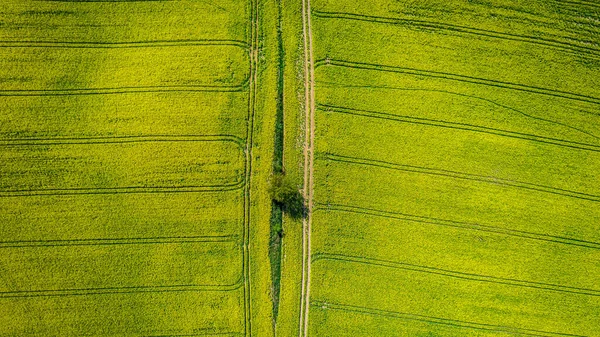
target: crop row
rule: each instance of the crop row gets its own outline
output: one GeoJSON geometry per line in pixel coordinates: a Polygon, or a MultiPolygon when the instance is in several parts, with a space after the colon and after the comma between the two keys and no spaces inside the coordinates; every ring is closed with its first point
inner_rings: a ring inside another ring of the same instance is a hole
{"type": "Polygon", "coordinates": [[[434,175],[466,180],[483,182],[533,190],[568,197],[597,202],[600,202],[600,196],[576,191],[568,190],[542,185],[505,179],[454,171],[437,169],[411,165],[406,165],[370,159],[329,154],[325,154],[322,158],[331,161],[348,163],[409,172],[424,174],[434,175]]]}
{"type": "Polygon", "coordinates": [[[512,131],[462,123],[456,123],[438,120],[397,115],[393,114],[374,111],[349,108],[329,105],[325,104],[319,104],[318,106],[322,111],[329,112],[334,112],[383,119],[399,122],[447,128],[475,132],[483,133],[513,138],[538,142],[551,145],[595,152],[600,152],[600,146],[598,145],[578,142],[567,140],[521,133],[512,131]]]}
{"type": "MultiPolygon", "coordinates": [[[[351,258],[335,255],[333,259],[320,260],[312,268],[321,281],[313,291],[313,300],[376,308],[382,310],[404,312],[418,315],[439,317],[444,319],[479,323],[483,325],[494,326],[501,325],[519,331],[536,331],[542,334],[593,335],[595,324],[594,314],[598,307],[598,290],[596,285],[591,288],[573,289],[556,282],[534,283],[523,275],[507,278],[493,277],[489,274],[475,270],[459,273],[443,266],[432,268],[427,264],[416,263],[408,264],[399,264],[382,257],[377,260],[363,259],[357,253],[351,258]],[[570,310],[557,310],[557,305],[570,310]]],[[[507,251],[506,258],[510,258],[511,253],[507,251]]]]}
{"type": "MultiPolygon", "coordinates": [[[[386,90],[402,92],[418,92],[430,94],[438,94],[447,95],[474,101],[478,101],[485,104],[502,109],[510,113],[522,116],[533,121],[538,121],[550,125],[564,128],[572,130],[584,135],[600,140],[600,137],[579,127],[572,125],[568,123],[555,120],[534,115],[523,110],[499,102],[494,99],[487,98],[476,95],[440,89],[411,87],[403,87],[388,85],[366,85],[346,83],[343,84],[329,81],[319,81],[323,87],[329,86],[336,89],[340,87],[346,88],[357,89],[386,90]]],[[[582,110],[581,112],[596,116],[598,116],[597,112],[582,110]]],[[[544,137],[546,138],[553,139],[552,137],[544,137]]],[[[572,142],[576,144],[577,142],[572,142]]]]}
{"type": "Polygon", "coordinates": [[[311,304],[314,309],[321,310],[330,310],[341,311],[351,313],[357,313],[365,315],[372,315],[381,316],[408,321],[418,321],[436,325],[444,325],[452,327],[472,329],[496,333],[504,333],[512,335],[539,337],[555,337],[559,336],[580,337],[587,337],[582,335],[566,334],[553,332],[524,329],[518,329],[513,327],[479,323],[475,322],[456,320],[424,315],[378,309],[361,306],[342,304],[329,301],[312,301],[311,304]]]}
{"type": "Polygon", "coordinates": [[[457,33],[468,34],[481,37],[501,39],[536,44],[555,49],[568,51],[578,55],[582,55],[587,57],[600,58],[600,50],[595,48],[574,44],[567,42],[553,39],[492,31],[457,25],[454,25],[431,21],[409,19],[373,16],[360,14],[336,12],[313,11],[313,15],[318,18],[354,20],[367,22],[397,25],[404,25],[412,27],[449,31],[457,33]]]}
{"type": "Polygon", "coordinates": [[[363,214],[379,217],[403,220],[419,223],[431,224],[435,225],[500,234],[564,245],[568,245],[587,248],[596,250],[600,250],[600,243],[574,238],[525,231],[505,228],[477,223],[472,223],[446,219],[397,212],[393,212],[365,207],[361,207],[352,205],[330,204],[319,203],[314,211],[333,211],[350,213],[363,214]]]}
{"type": "Polygon", "coordinates": [[[532,93],[583,102],[596,104],[600,105],[600,98],[576,93],[515,83],[501,81],[443,72],[433,71],[411,68],[368,63],[328,59],[323,59],[316,62],[316,67],[329,66],[341,67],[377,71],[410,74],[418,76],[437,78],[455,81],[482,85],[507,89],[532,93]]]}
{"type": "Polygon", "coordinates": [[[438,268],[427,266],[384,260],[371,258],[363,256],[353,256],[342,254],[333,254],[320,252],[313,255],[313,262],[332,260],[350,263],[362,264],[387,268],[434,274],[448,277],[474,281],[494,283],[527,288],[574,294],[592,296],[600,296],[600,290],[575,287],[553,284],[498,277],[486,275],[460,272],[438,268]]]}
{"type": "Polygon", "coordinates": [[[90,42],[62,41],[0,41],[0,48],[65,48],[92,49],[96,48],[101,49],[130,48],[155,48],[179,46],[233,46],[241,48],[246,51],[249,47],[246,42],[238,40],[227,40],[209,39],[193,40],[173,39],[171,40],[137,41],[129,42],[90,42]]]}
{"type": "Polygon", "coordinates": [[[192,0],[161,4],[147,1],[112,1],[112,5],[93,4],[100,1],[49,1],[25,6],[17,1],[0,10],[0,54],[10,55],[0,77],[6,78],[0,92],[0,98],[17,120],[37,120],[36,111],[46,111],[43,103],[33,109],[25,100],[49,102],[34,97],[56,97],[48,107],[49,129],[37,124],[24,130],[11,128],[15,122],[6,127],[0,145],[2,159],[14,163],[2,168],[5,182],[0,182],[0,202],[15,204],[4,212],[8,222],[0,228],[7,240],[0,242],[5,258],[16,257],[26,262],[6,264],[15,272],[5,278],[5,291],[0,292],[1,309],[0,333],[53,335],[56,321],[61,321],[61,334],[81,335],[90,332],[123,335],[157,333],[193,334],[221,336],[242,335],[231,331],[245,325],[245,335],[251,334],[250,255],[250,188],[257,71],[258,26],[257,1],[251,1],[252,21],[249,29],[228,25],[244,21],[235,15],[246,12],[246,6],[232,0],[210,5],[192,0]],[[185,94],[163,99],[161,93],[248,92],[248,119],[228,114],[233,98],[188,101],[185,94]],[[124,108],[115,97],[115,110],[82,96],[133,94],[156,93],[138,101],[147,109],[135,116],[126,109],[135,110],[136,102],[124,108]],[[152,102],[160,100],[166,113],[178,117],[177,122],[162,126],[158,117],[144,125],[139,122],[148,114],[166,114],[152,102]],[[201,243],[233,243],[232,254],[201,243]],[[44,216],[49,224],[38,232],[28,231],[44,216]],[[233,131],[237,122],[247,130],[244,137],[233,131]],[[198,31],[198,16],[193,13],[207,14],[198,31]],[[27,275],[40,274],[39,280],[25,281],[27,275]],[[220,113],[209,115],[201,112],[208,107],[220,113]],[[244,41],[245,31],[252,32],[251,42],[244,41]],[[218,193],[243,189],[243,206],[241,193],[218,193]],[[239,218],[244,225],[237,227],[232,218],[239,218]],[[229,285],[234,271],[240,277],[229,285]],[[74,121],[75,127],[57,125],[74,121]],[[188,124],[186,129],[178,129],[176,124],[188,124]],[[189,197],[169,196],[189,192],[189,197]],[[139,29],[151,23],[153,29],[139,29]],[[206,123],[215,129],[204,131],[206,123]],[[129,312],[132,307],[144,315],[129,312]],[[29,28],[11,30],[15,25],[29,28]],[[185,103],[194,110],[180,108],[185,103]],[[239,233],[231,234],[233,224],[239,233]],[[182,134],[167,134],[179,130],[182,134]]]}

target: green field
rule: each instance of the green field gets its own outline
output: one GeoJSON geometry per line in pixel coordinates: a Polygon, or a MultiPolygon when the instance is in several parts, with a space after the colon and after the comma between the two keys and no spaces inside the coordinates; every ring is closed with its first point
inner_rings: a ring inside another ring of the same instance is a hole
{"type": "Polygon", "coordinates": [[[342,0],[4,0],[0,8],[0,336],[273,336],[292,337],[383,336],[456,337],[469,336],[600,337],[600,5],[590,0],[448,0],[444,1],[342,0]],[[270,195],[274,174],[285,175],[305,198],[305,214],[292,214],[270,195]]]}
{"type": "Polygon", "coordinates": [[[596,336],[600,327],[600,118],[600,42],[599,6],[590,2],[532,1],[426,1],[420,2],[313,0],[312,7],[316,84],[315,206],[312,229],[312,261],[309,334],[313,336],[596,336]]]}
{"type": "MultiPolygon", "coordinates": [[[[258,163],[254,172],[252,163],[263,149],[252,149],[272,134],[271,117],[266,107],[268,91],[259,87],[258,64],[253,54],[258,42],[258,4],[253,1],[75,1],[7,1],[0,8],[0,162],[0,336],[208,336],[269,335],[271,328],[267,282],[262,276],[269,267],[262,246],[262,219],[269,206],[265,187],[267,175],[258,163]]],[[[273,155],[265,148],[265,159],[273,155]]]]}

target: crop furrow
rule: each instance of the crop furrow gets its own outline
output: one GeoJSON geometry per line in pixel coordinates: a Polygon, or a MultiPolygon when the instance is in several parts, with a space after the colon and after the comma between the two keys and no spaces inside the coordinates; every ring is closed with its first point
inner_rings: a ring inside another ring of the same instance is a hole
{"type": "Polygon", "coordinates": [[[574,246],[592,249],[596,250],[600,250],[600,243],[596,242],[572,238],[551,235],[497,227],[475,223],[471,223],[416,215],[397,212],[392,212],[363,207],[328,203],[328,204],[319,203],[316,210],[329,212],[332,211],[359,214],[391,219],[408,221],[418,223],[457,228],[517,237],[559,244],[574,246]]]}
{"type": "Polygon", "coordinates": [[[586,1],[566,0],[554,0],[553,2],[560,4],[568,4],[578,6],[586,6],[591,7],[600,8],[600,4],[594,2],[586,1]]]}
{"type": "Polygon", "coordinates": [[[222,336],[243,336],[246,334],[239,332],[208,332],[204,333],[185,334],[167,335],[150,335],[147,337],[201,337],[222,336]]]}
{"type": "Polygon", "coordinates": [[[367,110],[349,108],[323,104],[318,104],[318,108],[326,112],[333,112],[359,116],[381,119],[412,124],[424,125],[459,130],[483,133],[500,136],[537,142],[545,144],[564,147],[595,152],[600,152],[600,146],[592,144],[576,142],[567,140],[547,137],[505,130],[486,127],[482,126],[463,123],[459,123],[416,117],[405,116],[367,110]]]}
{"type": "Polygon", "coordinates": [[[121,42],[93,42],[57,41],[0,41],[0,48],[7,47],[34,48],[71,48],[92,49],[96,48],[103,49],[126,48],[152,48],[161,47],[184,46],[226,46],[239,47],[245,50],[249,48],[246,42],[237,40],[219,40],[205,39],[203,40],[165,40],[143,41],[121,42]]]}
{"type": "Polygon", "coordinates": [[[37,97],[42,96],[71,96],[94,95],[122,94],[135,93],[157,93],[180,92],[243,92],[246,88],[248,84],[244,83],[243,84],[227,86],[212,86],[208,85],[196,86],[155,86],[133,87],[107,88],[91,88],[69,89],[24,90],[0,90],[0,97],[28,96],[27,97],[33,96],[37,97]]]}
{"type": "Polygon", "coordinates": [[[72,2],[76,3],[95,2],[146,2],[164,2],[175,1],[173,0],[38,0],[36,1],[47,2],[72,2]]]}
{"type": "MultiPolygon", "coordinates": [[[[573,130],[600,140],[600,137],[592,133],[565,123],[560,122],[532,115],[518,109],[499,103],[494,100],[473,95],[444,90],[419,88],[386,86],[368,85],[355,85],[347,83],[341,83],[322,81],[321,84],[332,87],[357,88],[363,89],[386,90],[409,91],[417,92],[418,91],[430,93],[439,93],[461,97],[480,101],[491,104],[506,110],[511,111],[528,118],[563,127],[573,130]]],[[[582,111],[582,112],[596,116],[600,116],[600,114],[592,111],[582,111]]]]}
{"type": "Polygon", "coordinates": [[[314,254],[313,262],[321,260],[329,260],[356,263],[360,264],[378,266],[395,269],[399,269],[412,271],[443,276],[472,281],[491,283],[528,288],[532,289],[591,296],[600,296],[600,290],[575,287],[547,283],[527,281],[509,278],[504,278],[479,274],[467,273],[443,269],[432,267],[392,261],[378,259],[359,256],[353,256],[340,254],[320,253],[314,254]]]}
{"type": "Polygon", "coordinates": [[[121,238],[104,238],[82,239],[58,240],[24,240],[0,241],[0,249],[5,248],[43,247],[79,246],[99,246],[122,245],[172,244],[189,243],[230,243],[235,242],[239,239],[237,235],[214,235],[212,236],[188,236],[166,237],[121,238]]]}
{"type": "Polygon", "coordinates": [[[220,135],[151,135],[135,136],[131,135],[117,136],[76,137],[62,137],[40,138],[30,137],[32,138],[16,138],[0,139],[0,146],[35,146],[58,145],[105,144],[139,143],[168,142],[231,142],[236,144],[243,150],[244,139],[233,135],[222,134],[220,135]]]}
{"type": "Polygon", "coordinates": [[[566,51],[572,52],[578,55],[583,55],[596,57],[600,57],[600,50],[591,47],[581,46],[557,40],[494,31],[442,23],[429,21],[387,17],[372,16],[368,15],[349,13],[313,11],[313,14],[317,17],[326,18],[351,20],[375,23],[398,25],[405,25],[432,29],[443,30],[459,33],[468,34],[483,37],[493,38],[535,44],[566,51]]]}
{"type": "Polygon", "coordinates": [[[449,73],[411,68],[368,63],[328,59],[323,59],[316,62],[316,67],[325,66],[333,66],[363,70],[368,70],[407,74],[426,77],[438,78],[467,83],[477,84],[507,89],[566,99],[600,105],[600,98],[586,95],[540,87],[508,82],[449,73]]]}
{"type": "Polygon", "coordinates": [[[328,160],[338,162],[370,166],[395,170],[423,174],[433,175],[465,180],[483,182],[498,185],[504,185],[558,195],[596,202],[600,202],[600,196],[591,194],[557,188],[554,187],[504,179],[461,172],[428,168],[427,167],[399,164],[377,160],[330,154],[325,154],[323,157],[328,160]]]}
{"type": "Polygon", "coordinates": [[[588,337],[580,335],[525,329],[472,322],[455,320],[416,314],[391,311],[369,308],[361,306],[347,305],[320,300],[322,301],[311,301],[312,306],[324,310],[335,310],[347,312],[352,312],[362,314],[381,316],[406,320],[423,322],[433,324],[443,325],[461,328],[465,328],[524,336],[543,337],[588,337]]]}
{"type": "Polygon", "coordinates": [[[93,295],[116,294],[154,293],[181,292],[225,292],[237,290],[241,287],[242,283],[241,279],[233,285],[180,285],[158,286],[119,287],[109,288],[94,288],[72,289],[51,290],[29,291],[0,292],[0,298],[18,298],[41,297],[61,297],[74,296],[93,295]]]}
{"type": "Polygon", "coordinates": [[[75,188],[53,189],[12,190],[0,191],[0,197],[42,196],[55,196],[78,195],[99,195],[128,194],[166,193],[186,193],[201,192],[224,191],[229,191],[239,189],[244,186],[244,180],[239,181],[226,184],[214,185],[184,186],[156,187],[127,187],[105,188],[75,188]]]}

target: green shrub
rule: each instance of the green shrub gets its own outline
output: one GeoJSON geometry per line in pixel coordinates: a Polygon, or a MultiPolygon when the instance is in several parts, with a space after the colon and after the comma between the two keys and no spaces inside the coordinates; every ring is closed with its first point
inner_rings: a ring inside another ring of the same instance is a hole
{"type": "Polygon", "coordinates": [[[270,193],[273,201],[280,205],[285,212],[294,218],[300,218],[304,216],[305,210],[305,205],[304,198],[300,192],[297,185],[294,180],[282,173],[278,173],[273,176],[270,188],[270,193]]]}

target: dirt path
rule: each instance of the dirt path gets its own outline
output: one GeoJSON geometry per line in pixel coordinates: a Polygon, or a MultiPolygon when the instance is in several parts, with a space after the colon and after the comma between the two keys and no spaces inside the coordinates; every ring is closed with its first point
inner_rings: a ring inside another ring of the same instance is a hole
{"type": "Polygon", "coordinates": [[[303,25],[305,65],[304,73],[305,97],[305,133],[304,156],[304,189],[303,193],[307,204],[307,213],[303,221],[303,254],[302,277],[302,293],[300,319],[300,337],[306,337],[308,334],[308,324],[310,301],[310,293],[311,251],[311,233],[313,198],[313,175],[315,120],[314,68],[313,57],[311,21],[310,4],[310,0],[303,0],[302,5],[303,25]]]}

